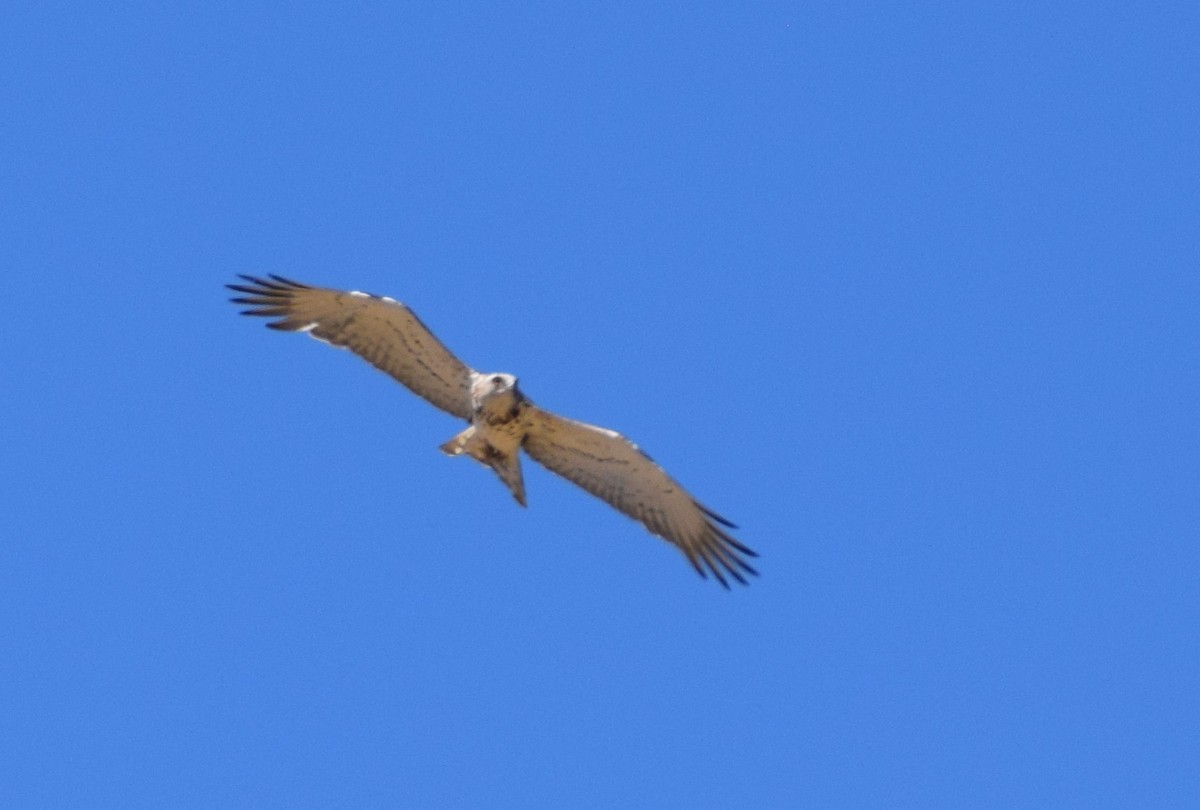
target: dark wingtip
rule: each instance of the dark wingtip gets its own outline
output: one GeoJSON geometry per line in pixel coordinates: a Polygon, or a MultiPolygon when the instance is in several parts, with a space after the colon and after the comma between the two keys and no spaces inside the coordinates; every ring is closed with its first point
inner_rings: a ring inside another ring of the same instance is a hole
{"type": "Polygon", "coordinates": [[[298,289],[312,289],[309,286],[270,272],[266,278],[246,274],[238,273],[237,277],[253,285],[253,288],[249,289],[239,285],[224,285],[232,289],[244,292],[253,292],[261,295],[272,291],[286,294],[298,289]]]}
{"type": "Polygon", "coordinates": [[[269,277],[274,280],[289,287],[300,289],[309,289],[309,286],[270,272],[269,277]]]}
{"type": "Polygon", "coordinates": [[[729,572],[742,583],[746,585],[746,581],[740,576],[741,572],[754,576],[758,575],[757,571],[730,549],[723,546],[716,546],[716,555],[729,572]]]}
{"type": "Polygon", "coordinates": [[[226,284],[225,287],[230,290],[239,293],[260,296],[272,294],[270,290],[259,287],[254,287],[237,284],[226,284]]]}
{"type": "Polygon", "coordinates": [[[723,533],[722,536],[725,541],[734,548],[743,554],[755,558],[759,557],[758,553],[752,549],[733,538],[723,533]]]}
{"type": "Polygon", "coordinates": [[[741,554],[757,558],[757,554],[734,539],[716,525],[709,523],[705,534],[687,538],[670,538],[683,553],[691,565],[702,578],[708,579],[710,573],[726,591],[731,589],[727,576],[743,586],[749,586],[748,576],[758,577],[760,573],[743,558],[741,554]]]}
{"type": "Polygon", "coordinates": [[[750,584],[742,574],[758,577],[760,573],[740,556],[758,557],[755,552],[736,540],[716,525],[709,523],[709,534],[702,541],[708,552],[701,552],[709,564],[713,564],[709,558],[715,559],[735,580],[744,585],[750,584]]]}
{"type": "Polygon", "coordinates": [[[759,555],[752,549],[742,543],[721,528],[713,524],[709,524],[709,528],[712,533],[723,544],[747,556],[757,558],[759,555]]]}
{"type": "Polygon", "coordinates": [[[693,501],[696,507],[700,509],[707,517],[728,528],[733,529],[739,528],[738,526],[724,517],[698,502],[693,501]]]}
{"type": "Polygon", "coordinates": [[[272,281],[246,274],[237,274],[246,284],[237,283],[223,285],[228,289],[240,294],[229,299],[230,303],[250,308],[239,311],[242,315],[283,319],[265,325],[271,328],[283,331],[296,331],[297,323],[287,320],[291,300],[296,291],[305,286],[271,275],[277,281],[272,281]]]}
{"type": "Polygon", "coordinates": [[[696,552],[703,560],[709,570],[723,587],[728,591],[729,585],[725,578],[717,561],[719,557],[708,549],[701,545],[696,548],[696,552]]]}

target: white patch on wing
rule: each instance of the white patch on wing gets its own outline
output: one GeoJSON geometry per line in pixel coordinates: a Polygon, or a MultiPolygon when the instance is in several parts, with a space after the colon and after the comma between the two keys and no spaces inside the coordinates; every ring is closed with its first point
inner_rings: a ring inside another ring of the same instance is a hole
{"type": "MultiPolygon", "coordinates": [[[[618,439],[624,438],[618,432],[601,427],[585,424],[584,426],[611,438],[618,439]]],[[[632,446],[636,448],[636,444],[632,446]]],[[[630,444],[634,444],[631,441],[630,444]]]]}
{"type": "Polygon", "coordinates": [[[313,333],[313,331],[319,324],[315,321],[297,329],[296,331],[307,334],[311,338],[327,345],[334,345],[327,340],[313,333]]]}
{"type": "Polygon", "coordinates": [[[355,290],[351,290],[348,294],[354,297],[363,297],[367,298],[371,297],[369,294],[364,292],[355,290]]]}
{"type": "Polygon", "coordinates": [[[389,303],[396,304],[400,304],[397,300],[387,296],[382,296],[381,300],[389,303]]]}

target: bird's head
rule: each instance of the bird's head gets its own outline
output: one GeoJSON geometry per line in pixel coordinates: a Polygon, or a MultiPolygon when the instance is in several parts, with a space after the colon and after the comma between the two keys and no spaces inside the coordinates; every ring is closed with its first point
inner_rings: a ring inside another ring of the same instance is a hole
{"type": "Polygon", "coordinates": [[[491,374],[477,374],[471,385],[471,396],[476,408],[481,407],[486,401],[519,399],[521,395],[518,388],[518,380],[514,375],[502,373],[495,373],[491,374]]]}

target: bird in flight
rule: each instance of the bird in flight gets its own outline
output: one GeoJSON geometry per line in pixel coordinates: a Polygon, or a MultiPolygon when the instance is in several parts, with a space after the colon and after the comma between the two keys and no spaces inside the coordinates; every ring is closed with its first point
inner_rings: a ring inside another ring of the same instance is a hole
{"type": "Polygon", "coordinates": [[[523,394],[514,375],[503,373],[482,373],[469,368],[444,346],[407,306],[393,299],[355,291],[342,291],[306,285],[272,274],[267,279],[238,274],[246,283],[225,285],[242,296],[230,300],[247,308],[241,314],[277,318],[265,325],[281,331],[303,332],[325,343],[352,351],[437,407],[469,422],[467,428],[439,447],[450,456],[466,455],[493,470],[521,506],[527,505],[519,454],[521,448],[534,460],[643,524],[650,532],[677,546],[702,578],[711,573],[722,586],[728,588],[727,576],[741,583],[757,573],[745,558],[758,555],[726,532],[736,526],[698,502],[635,444],[614,431],[568,419],[539,408],[523,394]]]}

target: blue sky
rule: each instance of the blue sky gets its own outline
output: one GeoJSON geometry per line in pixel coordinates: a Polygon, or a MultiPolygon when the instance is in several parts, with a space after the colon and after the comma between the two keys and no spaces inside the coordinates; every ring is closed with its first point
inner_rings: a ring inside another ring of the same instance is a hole
{"type": "Polygon", "coordinates": [[[650,807],[1194,807],[1200,799],[1197,363],[1200,55],[1195,4],[470,4],[134,4],[42,4],[8,11],[0,38],[0,262],[5,300],[0,437],[0,804],[9,807],[650,807]],[[309,283],[374,291],[405,301],[470,365],[515,373],[539,405],[628,433],[761,553],[761,579],[727,593],[695,576],[679,553],[573,486],[527,463],[528,510],[519,509],[486,470],[436,451],[460,426],[352,356],[237,316],[222,287],[238,273],[280,273],[309,283]]]}

